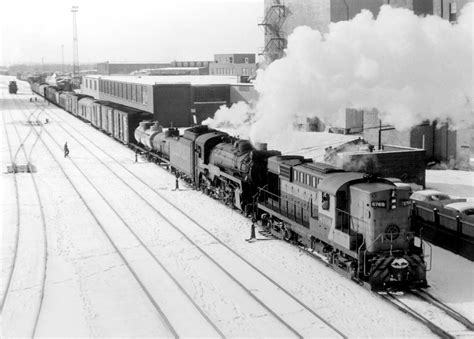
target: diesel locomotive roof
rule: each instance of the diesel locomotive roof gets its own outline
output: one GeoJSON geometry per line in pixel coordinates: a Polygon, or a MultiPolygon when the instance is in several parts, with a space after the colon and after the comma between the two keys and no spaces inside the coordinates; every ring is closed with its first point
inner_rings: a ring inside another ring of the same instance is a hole
{"type": "MultiPolygon", "coordinates": [[[[395,184],[387,182],[382,182],[376,183],[372,182],[368,183],[366,182],[362,182],[364,183],[360,183],[352,185],[353,188],[358,189],[362,191],[370,193],[374,193],[387,190],[390,189],[397,189],[397,187],[395,184]]],[[[400,189],[403,190],[407,190],[404,188],[400,189]]]]}
{"type": "Polygon", "coordinates": [[[335,195],[338,190],[345,184],[352,181],[361,181],[364,177],[364,173],[352,172],[341,172],[339,173],[333,173],[323,180],[321,182],[318,187],[322,191],[330,194],[335,195]]]}

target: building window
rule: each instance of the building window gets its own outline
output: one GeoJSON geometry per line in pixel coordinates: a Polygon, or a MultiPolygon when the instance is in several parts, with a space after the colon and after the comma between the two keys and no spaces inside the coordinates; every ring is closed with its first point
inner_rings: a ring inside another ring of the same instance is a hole
{"type": "Polygon", "coordinates": [[[249,58],[247,57],[244,59],[246,64],[250,63],[249,62],[249,58]]]}
{"type": "Polygon", "coordinates": [[[94,90],[97,90],[97,81],[94,81],[94,90]]]}
{"type": "Polygon", "coordinates": [[[322,193],[322,205],[321,205],[323,210],[329,210],[330,205],[329,194],[327,193],[322,193]]]}
{"type": "Polygon", "coordinates": [[[451,22],[455,22],[457,19],[457,11],[456,2],[455,4],[454,2],[449,4],[449,21],[451,22]]]}

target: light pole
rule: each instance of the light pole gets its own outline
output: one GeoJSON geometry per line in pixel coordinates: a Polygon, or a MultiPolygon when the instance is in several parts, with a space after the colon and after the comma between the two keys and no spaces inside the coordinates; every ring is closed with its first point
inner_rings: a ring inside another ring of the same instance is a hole
{"type": "Polygon", "coordinates": [[[72,6],[71,11],[73,14],[73,75],[74,77],[79,76],[79,69],[78,50],[78,43],[77,24],[76,17],[78,10],[78,6],[72,6]]]}

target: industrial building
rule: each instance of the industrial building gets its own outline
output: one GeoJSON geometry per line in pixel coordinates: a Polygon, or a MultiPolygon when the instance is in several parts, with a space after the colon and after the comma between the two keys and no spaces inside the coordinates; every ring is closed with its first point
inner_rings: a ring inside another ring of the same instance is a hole
{"type": "Polygon", "coordinates": [[[91,75],[83,78],[82,94],[91,96],[98,100],[107,101],[131,107],[154,114],[154,118],[164,126],[186,127],[201,122],[209,117],[213,117],[215,112],[223,105],[229,106],[235,102],[243,100],[249,102],[256,99],[256,94],[251,84],[240,84],[236,76],[202,76],[196,75],[188,76],[106,76],[91,75]]]}
{"type": "Polygon", "coordinates": [[[97,74],[102,75],[128,74],[143,69],[154,69],[166,67],[171,67],[171,63],[110,63],[108,61],[97,64],[97,74]]]}
{"type": "Polygon", "coordinates": [[[209,65],[209,75],[234,75],[239,77],[239,82],[248,82],[250,78],[255,76],[257,67],[255,54],[232,54],[214,54],[214,62],[209,65]]]}
{"type": "Polygon", "coordinates": [[[441,124],[436,121],[431,122],[427,121],[406,131],[399,131],[390,126],[381,126],[377,110],[370,111],[364,111],[363,118],[363,136],[365,140],[375,144],[392,144],[423,149],[426,151],[426,157],[427,161],[441,162],[446,163],[448,167],[460,169],[470,169],[474,164],[470,164],[471,154],[474,150],[472,146],[474,145],[474,124],[468,120],[463,128],[452,129],[447,122],[441,124]]]}
{"type": "Polygon", "coordinates": [[[416,15],[437,15],[452,22],[457,20],[458,11],[471,0],[354,0],[350,1],[344,0],[264,0],[264,17],[260,24],[265,29],[264,46],[261,54],[265,56],[265,61],[269,63],[282,57],[287,44],[287,39],[296,27],[304,25],[320,31],[324,33],[328,31],[329,23],[348,20],[354,17],[363,9],[367,9],[377,15],[382,5],[388,4],[394,7],[401,7],[411,9],[416,15]]]}
{"type": "Polygon", "coordinates": [[[448,123],[442,123],[426,121],[405,131],[398,131],[392,126],[382,124],[379,118],[377,110],[368,110],[346,109],[346,113],[345,126],[330,129],[334,132],[345,134],[361,134],[366,141],[374,145],[376,149],[383,148],[390,144],[405,147],[423,149],[426,153],[426,160],[429,162],[441,162],[446,164],[449,168],[466,169],[472,169],[474,166],[471,162],[472,154],[474,151],[474,125],[468,120],[463,128],[454,129],[450,127],[448,123]]]}

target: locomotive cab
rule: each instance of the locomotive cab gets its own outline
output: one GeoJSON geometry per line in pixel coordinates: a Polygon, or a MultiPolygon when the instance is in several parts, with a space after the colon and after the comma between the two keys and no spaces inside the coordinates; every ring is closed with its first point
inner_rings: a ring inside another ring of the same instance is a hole
{"type": "Polygon", "coordinates": [[[350,209],[352,213],[353,219],[351,226],[354,230],[363,234],[365,241],[365,247],[368,252],[381,251],[385,251],[391,248],[396,248],[403,251],[407,250],[409,241],[414,236],[409,233],[410,223],[410,218],[409,191],[403,188],[399,190],[394,184],[382,182],[374,183],[360,183],[351,186],[351,204],[350,209]]]}

